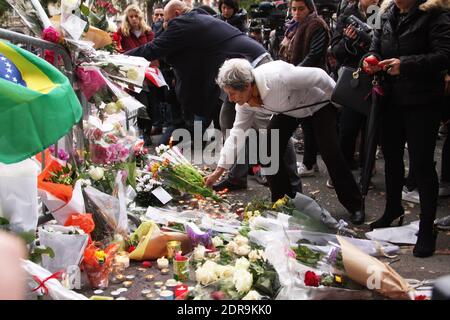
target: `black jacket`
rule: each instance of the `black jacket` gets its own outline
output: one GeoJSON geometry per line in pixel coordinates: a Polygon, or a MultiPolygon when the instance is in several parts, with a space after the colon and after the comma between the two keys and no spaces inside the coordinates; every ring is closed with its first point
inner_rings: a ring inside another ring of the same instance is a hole
{"type": "Polygon", "coordinates": [[[382,60],[392,58],[400,58],[400,76],[386,76],[385,85],[388,95],[395,105],[439,105],[439,100],[443,97],[444,83],[444,75],[450,63],[450,20],[447,12],[440,5],[446,1],[427,0],[440,4],[436,7],[426,8],[420,5],[427,1],[419,0],[419,5],[412,9],[403,20],[399,23],[399,10],[393,3],[389,4],[386,11],[381,15],[381,29],[375,31],[370,51],[375,54],[382,60]]]}
{"type": "Polygon", "coordinates": [[[176,92],[181,105],[197,115],[201,116],[210,117],[219,98],[220,90],[215,81],[219,69],[225,60],[231,58],[243,58],[252,61],[266,52],[263,46],[237,29],[222,21],[207,14],[204,10],[196,9],[170,20],[167,29],[152,42],[124,53],[130,55],[141,56],[149,60],[159,59],[165,57],[166,62],[173,66],[177,80],[176,85],[176,92]]]}
{"type": "Polygon", "coordinates": [[[227,19],[221,15],[223,14],[220,13],[216,15],[217,18],[228,23],[237,28],[241,31],[245,33],[249,32],[248,31],[247,20],[247,12],[245,9],[241,8],[238,12],[228,19],[227,19]]]}
{"type": "Polygon", "coordinates": [[[336,27],[331,42],[331,51],[337,60],[339,64],[352,67],[357,67],[364,54],[366,54],[370,47],[371,41],[370,35],[365,35],[362,31],[360,34],[361,36],[354,40],[345,37],[343,29],[349,25],[348,19],[352,14],[363,22],[366,22],[366,18],[361,14],[357,4],[352,4],[347,6],[338,18],[336,27]]]}

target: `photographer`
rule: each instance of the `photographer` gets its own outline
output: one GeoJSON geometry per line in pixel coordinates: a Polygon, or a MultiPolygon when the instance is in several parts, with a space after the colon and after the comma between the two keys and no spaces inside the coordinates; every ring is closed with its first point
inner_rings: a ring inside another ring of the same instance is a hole
{"type": "Polygon", "coordinates": [[[223,21],[224,21],[239,29],[241,31],[245,33],[249,32],[248,31],[247,22],[247,11],[243,8],[239,8],[239,4],[238,0],[220,0],[218,4],[219,13],[216,17],[223,21]]]}
{"type": "MultiPolygon", "coordinates": [[[[378,0],[360,0],[359,3],[349,4],[338,19],[337,26],[332,39],[331,48],[333,54],[337,60],[340,67],[351,67],[356,69],[361,59],[367,52],[370,46],[371,40],[371,34],[366,31],[371,28],[364,23],[367,21],[366,11],[369,6],[378,4],[378,0]]],[[[361,131],[362,137],[360,141],[364,141],[364,131],[366,120],[366,116],[357,112],[350,108],[344,106],[340,115],[339,136],[341,148],[343,154],[350,168],[355,169],[362,166],[364,162],[364,144],[361,142],[360,148],[359,166],[354,159],[357,137],[361,131]]]]}

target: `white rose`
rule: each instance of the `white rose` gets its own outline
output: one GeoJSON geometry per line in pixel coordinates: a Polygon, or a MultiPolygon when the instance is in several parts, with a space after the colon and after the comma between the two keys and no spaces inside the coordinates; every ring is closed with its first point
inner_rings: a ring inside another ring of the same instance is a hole
{"type": "Polygon", "coordinates": [[[100,167],[91,167],[89,171],[88,172],[91,178],[95,181],[101,180],[103,178],[104,174],[104,170],[100,167]]]}
{"type": "Polygon", "coordinates": [[[233,276],[233,282],[238,292],[242,294],[247,292],[250,290],[253,283],[253,277],[251,273],[243,269],[236,269],[233,276]]]}
{"type": "Polygon", "coordinates": [[[253,290],[252,290],[248,292],[247,295],[242,298],[242,300],[261,300],[261,296],[262,297],[257,291],[253,290]]]}
{"type": "Polygon", "coordinates": [[[252,248],[248,245],[241,245],[243,246],[239,246],[235,251],[236,254],[242,256],[246,256],[250,253],[251,249],[252,248]]]}
{"type": "Polygon", "coordinates": [[[117,26],[112,20],[108,20],[108,23],[107,32],[114,33],[117,31],[117,26]]]}
{"type": "Polygon", "coordinates": [[[125,109],[125,105],[123,101],[123,99],[118,99],[120,100],[116,101],[116,105],[118,109],[119,110],[123,110],[125,109]]]}
{"type": "Polygon", "coordinates": [[[234,253],[237,250],[238,246],[234,241],[230,241],[226,246],[226,250],[230,253],[234,253]]]}
{"type": "Polygon", "coordinates": [[[242,258],[237,259],[235,263],[236,270],[237,269],[239,269],[248,270],[248,269],[250,266],[250,262],[244,257],[240,257],[242,258]]]}
{"type": "Polygon", "coordinates": [[[195,262],[196,261],[203,260],[205,256],[206,248],[202,245],[198,245],[194,250],[193,254],[195,262]]]}
{"type": "Polygon", "coordinates": [[[212,242],[215,248],[216,247],[223,246],[223,244],[224,244],[222,239],[218,236],[217,236],[213,238],[212,237],[212,242]]]}
{"type": "Polygon", "coordinates": [[[218,277],[216,273],[216,268],[217,264],[216,263],[211,261],[206,261],[205,264],[196,270],[195,275],[196,273],[196,280],[203,285],[207,285],[218,280],[218,277]]]}
{"type": "Polygon", "coordinates": [[[139,75],[138,71],[134,68],[130,68],[127,72],[127,78],[131,80],[137,80],[139,75]]]}
{"type": "Polygon", "coordinates": [[[249,241],[248,238],[245,237],[241,235],[237,235],[234,239],[234,243],[235,242],[240,246],[248,244],[249,241]]]}
{"type": "Polygon", "coordinates": [[[216,275],[221,279],[224,279],[233,277],[235,269],[233,266],[228,265],[224,266],[220,265],[217,265],[216,271],[216,275]]]}
{"type": "Polygon", "coordinates": [[[253,262],[258,260],[261,259],[260,251],[263,251],[261,250],[253,250],[248,254],[249,260],[253,262]]]}
{"type": "Polygon", "coordinates": [[[105,112],[109,115],[111,115],[117,113],[118,109],[116,104],[115,102],[112,102],[108,103],[104,109],[105,112]]]}

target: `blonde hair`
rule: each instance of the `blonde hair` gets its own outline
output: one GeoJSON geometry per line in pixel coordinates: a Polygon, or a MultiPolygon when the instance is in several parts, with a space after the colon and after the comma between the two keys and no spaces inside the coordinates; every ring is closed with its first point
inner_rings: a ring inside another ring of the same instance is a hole
{"type": "Polygon", "coordinates": [[[139,30],[143,33],[150,30],[150,28],[147,24],[144,19],[144,15],[142,11],[137,5],[133,4],[128,6],[125,10],[122,20],[122,24],[121,29],[123,35],[127,37],[130,35],[131,28],[128,20],[128,16],[131,11],[133,11],[137,13],[139,17],[139,30]]]}

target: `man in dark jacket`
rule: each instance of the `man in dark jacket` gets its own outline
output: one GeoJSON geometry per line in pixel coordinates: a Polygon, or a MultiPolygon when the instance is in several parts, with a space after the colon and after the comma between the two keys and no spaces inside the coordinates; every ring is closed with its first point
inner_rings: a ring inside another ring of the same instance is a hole
{"type": "Polygon", "coordinates": [[[176,86],[177,96],[182,106],[193,112],[197,119],[201,120],[205,129],[210,123],[213,116],[218,113],[221,105],[219,102],[220,90],[215,81],[218,69],[227,58],[244,58],[252,62],[267,53],[264,47],[235,28],[224,22],[209,15],[201,9],[191,9],[184,3],[178,0],[172,0],[165,7],[164,14],[166,29],[161,35],[152,42],[128,52],[125,54],[145,57],[148,61],[164,57],[167,62],[173,66],[177,81],[176,86]]]}
{"type": "Polygon", "coordinates": [[[419,192],[421,209],[418,238],[412,254],[418,257],[428,257],[434,253],[437,235],[434,230],[438,192],[438,179],[434,163],[434,153],[441,114],[440,105],[444,92],[444,77],[450,62],[450,20],[448,14],[449,2],[440,0],[395,0],[386,2],[386,10],[381,17],[381,29],[375,32],[370,51],[381,61],[378,65],[370,66],[368,61],[364,63],[364,69],[370,73],[385,71],[385,99],[382,117],[382,148],[385,161],[386,203],[384,215],[370,226],[374,228],[388,227],[398,218],[403,221],[404,210],[401,203],[401,197],[404,180],[404,169],[403,158],[405,141],[407,141],[411,167],[415,170],[415,177],[419,192]]]}

